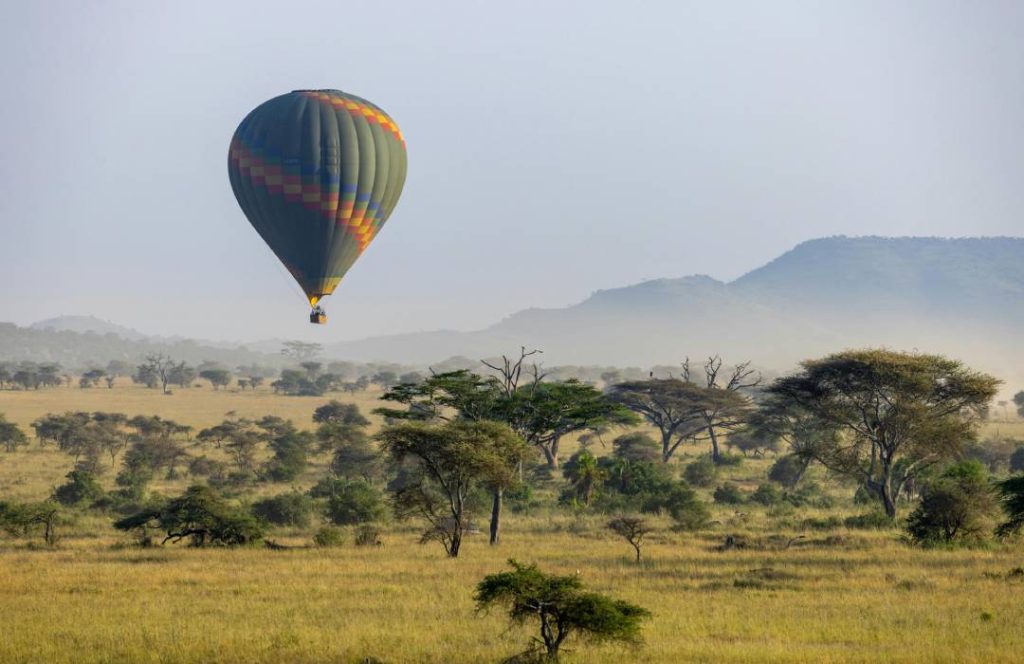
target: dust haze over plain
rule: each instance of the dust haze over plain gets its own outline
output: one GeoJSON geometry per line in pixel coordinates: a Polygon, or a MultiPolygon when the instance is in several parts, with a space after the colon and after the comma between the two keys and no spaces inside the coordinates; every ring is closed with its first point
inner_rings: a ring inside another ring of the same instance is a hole
{"type": "Polygon", "coordinates": [[[1021,234],[1024,91],[1024,5],[1017,3],[658,3],[356,3],[63,3],[10,3],[0,24],[0,76],[5,157],[0,163],[0,319],[22,324],[63,314],[92,314],[153,334],[232,339],[309,338],[328,343],[387,333],[484,327],[521,308],[572,305],[594,291],[656,278],[703,274],[730,281],[810,238],[837,235],[993,236],[1021,234]],[[396,119],[409,141],[409,175],[404,194],[387,226],[326,304],[332,323],[322,330],[309,327],[302,295],[238,210],[226,178],[226,144],[241,118],[258,103],[288,90],[332,86],[372,99],[396,119]]]}

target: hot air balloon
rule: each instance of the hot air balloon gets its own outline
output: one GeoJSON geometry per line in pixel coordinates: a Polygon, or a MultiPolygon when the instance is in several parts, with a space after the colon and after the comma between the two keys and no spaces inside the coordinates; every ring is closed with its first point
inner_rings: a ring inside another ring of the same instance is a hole
{"type": "Polygon", "coordinates": [[[233,192],[246,217],[303,289],[312,308],[310,322],[326,324],[326,315],[318,302],[334,291],[343,277],[376,236],[393,211],[403,187],[407,164],[404,138],[395,122],[375,104],[339,90],[298,90],[274,98],[258,106],[243,119],[234,134],[229,148],[228,171],[233,192]]]}

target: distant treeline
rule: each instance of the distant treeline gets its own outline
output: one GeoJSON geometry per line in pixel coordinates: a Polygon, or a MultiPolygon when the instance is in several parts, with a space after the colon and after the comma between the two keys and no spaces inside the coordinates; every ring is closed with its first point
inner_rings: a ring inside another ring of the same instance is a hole
{"type": "MultiPolygon", "coordinates": [[[[335,391],[358,392],[375,383],[384,390],[402,383],[419,383],[427,376],[477,368],[482,361],[456,356],[424,368],[385,362],[361,363],[315,359],[323,349],[317,344],[292,341],[283,343],[280,360],[232,365],[217,360],[203,360],[196,363],[168,353],[152,353],[133,360],[117,359],[67,367],[58,362],[0,360],[0,389],[30,390],[76,384],[83,389],[102,387],[113,388],[119,378],[129,378],[134,382],[154,389],[187,388],[200,381],[207,382],[217,389],[234,385],[243,390],[266,385],[283,394],[306,396],[335,391]]],[[[634,380],[649,376],[669,377],[679,372],[679,367],[657,366],[647,369],[568,365],[545,369],[545,380],[565,380],[571,378],[590,384],[608,385],[625,380],[634,380]]],[[[491,363],[499,361],[493,358],[485,361],[491,363]]]]}

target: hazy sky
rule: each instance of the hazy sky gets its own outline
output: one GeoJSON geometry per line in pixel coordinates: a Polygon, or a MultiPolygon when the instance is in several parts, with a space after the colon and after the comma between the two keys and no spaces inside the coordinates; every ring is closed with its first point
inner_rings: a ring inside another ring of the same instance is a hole
{"type": "Polygon", "coordinates": [[[62,314],[94,314],[147,332],[221,338],[310,337],[327,342],[392,331],[481,327],[523,307],[569,305],[597,289],[697,272],[731,280],[806,239],[830,235],[1020,235],[1024,205],[1024,3],[1018,2],[567,2],[246,2],[9,2],[0,13],[0,132],[0,319],[23,323],[62,314]],[[268,98],[298,88],[338,88],[369,98],[394,116],[408,140],[409,172],[405,190],[392,219],[326,305],[332,320],[325,329],[309,326],[301,292],[242,216],[227,181],[228,140],[245,113],[268,98]]]}

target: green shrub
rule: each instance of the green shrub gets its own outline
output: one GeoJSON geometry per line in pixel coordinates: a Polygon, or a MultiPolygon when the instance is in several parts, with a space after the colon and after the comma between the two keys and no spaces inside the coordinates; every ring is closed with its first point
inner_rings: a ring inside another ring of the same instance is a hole
{"type": "Polygon", "coordinates": [[[1020,445],[1012,453],[1009,460],[1009,470],[1014,473],[1019,472],[1024,472],[1024,445],[1020,445]]]}
{"type": "Polygon", "coordinates": [[[648,435],[641,432],[630,432],[617,437],[612,442],[613,451],[612,456],[631,462],[641,462],[652,463],[661,462],[661,449],[660,444],[648,435]]]}
{"type": "Polygon", "coordinates": [[[894,521],[882,511],[875,510],[861,514],[848,517],[843,521],[844,526],[851,529],[891,529],[894,525],[894,521]]]}
{"type": "Polygon", "coordinates": [[[225,463],[203,455],[193,459],[189,464],[188,469],[189,474],[194,476],[213,477],[220,477],[226,474],[227,468],[225,463]]]}
{"type": "Polygon", "coordinates": [[[719,455],[717,463],[718,467],[737,467],[742,465],[744,461],[744,457],[740,454],[730,454],[724,453],[719,455]]]}
{"type": "Polygon", "coordinates": [[[72,506],[91,505],[105,496],[105,492],[95,478],[93,474],[83,470],[73,470],[65,476],[69,481],[54,490],[54,498],[61,504],[65,506],[72,506]]]}
{"type": "Polygon", "coordinates": [[[700,500],[695,491],[684,482],[675,482],[667,492],[654,496],[649,496],[641,508],[645,512],[666,512],[672,517],[678,527],[683,530],[697,530],[705,526],[710,519],[710,513],[706,505],[700,500]]]}
{"type": "Polygon", "coordinates": [[[746,502],[746,497],[743,491],[736,485],[730,482],[726,482],[715,489],[713,496],[714,502],[718,504],[733,505],[738,505],[746,502]]]}
{"type": "Polygon", "coordinates": [[[1005,522],[1001,523],[995,533],[1002,538],[1020,532],[1024,527],[1024,475],[1018,475],[1005,480],[998,484],[998,490],[1001,504],[1007,518],[1005,522]]]}
{"type": "Polygon", "coordinates": [[[815,482],[809,481],[805,481],[801,483],[799,488],[794,491],[785,492],[784,496],[784,500],[795,507],[812,507],[824,509],[829,509],[835,507],[835,501],[829,496],[824,494],[820,486],[815,482]]]}
{"type": "Polygon", "coordinates": [[[513,560],[508,560],[512,570],[486,576],[477,586],[475,597],[478,613],[497,607],[507,608],[509,617],[514,625],[535,621],[541,638],[534,637],[533,644],[537,650],[515,657],[513,661],[558,662],[559,649],[568,638],[588,638],[597,642],[619,642],[635,645],[640,644],[640,623],[652,614],[643,608],[584,589],[578,575],[559,576],[543,573],[534,565],[523,565],[513,560]]]}
{"type": "Polygon", "coordinates": [[[795,488],[806,471],[809,461],[794,454],[788,454],[777,459],[770,468],[768,475],[769,480],[776,482],[789,489],[795,488]]]}
{"type": "Polygon", "coordinates": [[[371,484],[363,480],[354,480],[335,485],[333,493],[327,498],[326,515],[331,522],[337,525],[351,525],[379,521],[385,518],[387,511],[384,497],[380,490],[371,484]]]}
{"type": "Polygon", "coordinates": [[[991,529],[998,506],[990,485],[988,472],[981,462],[970,459],[951,466],[938,477],[924,486],[920,502],[908,518],[906,530],[916,543],[951,543],[957,541],[978,540],[991,529]]]}
{"type": "Polygon", "coordinates": [[[166,533],[165,541],[179,541],[187,538],[193,546],[201,547],[208,544],[231,546],[251,543],[260,540],[263,535],[259,522],[252,516],[229,504],[209,486],[195,485],[188,488],[185,493],[162,506],[147,509],[115,522],[114,527],[120,530],[145,532],[148,528],[159,528],[166,533]]]}
{"type": "Polygon", "coordinates": [[[290,492],[263,499],[253,504],[252,509],[253,514],[267,522],[279,526],[308,527],[311,521],[313,506],[313,501],[308,495],[296,492],[290,492]]]}
{"type": "Polygon", "coordinates": [[[872,505],[879,501],[879,497],[865,486],[861,485],[856,490],[852,499],[855,505],[872,505]]]}
{"type": "Polygon", "coordinates": [[[323,548],[328,548],[341,546],[344,541],[344,532],[339,528],[331,526],[324,526],[317,530],[313,537],[313,541],[315,546],[323,548]]]}
{"type": "Polygon", "coordinates": [[[833,530],[838,528],[843,525],[843,521],[840,517],[832,515],[824,518],[810,518],[804,519],[801,523],[801,527],[805,529],[820,530],[833,530]]]}
{"type": "Polygon", "coordinates": [[[356,546],[380,546],[382,543],[380,539],[380,531],[375,525],[367,523],[359,526],[356,532],[355,541],[356,546]]]}
{"type": "Polygon", "coordinates": [[[298,478],[307,466],[307,453],[313,441],[312,435],[307,432],[286,431],[271,441],[270,446],[274,453],[274,457],[268,462],[264,473],[267,479],[276,482],[290,482],[298,478]]]}
{"type": "Polygon", "coordinates": [[[778,504],[783,500],[784,496],[782,491],[776,483],[763,483],[757,487],[756,491],[751,494],[749,500],[752,502],[766,506],[770,506],[778,504]]]}
{"type": "Polygon", "coordinates": [[[518,513],[526,513],[538,505],[540,501],[533,491],[531,485],[525,482],[521,482],[504,492],[504,496],[505,504],[511,512],[518,513]]]}
{"type": "Polygon", "coordinates": [[[683,472],[683,477],[688,484],[692,486],[703,487],[711,486],[717,479],[718,469],[710,456],[704,456],[697,460],[686,465],[683,472]]]}

